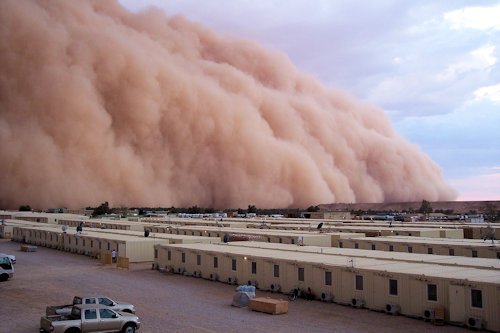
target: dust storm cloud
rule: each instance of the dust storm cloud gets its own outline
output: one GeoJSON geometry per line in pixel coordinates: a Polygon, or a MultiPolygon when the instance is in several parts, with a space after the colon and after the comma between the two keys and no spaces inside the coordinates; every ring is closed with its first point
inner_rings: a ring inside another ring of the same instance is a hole
{"type": "Polygon", "coordinates": [[[169,17],[157,9],[133,14],[113,1],[44,1],[2,0],[0,8],[0,207],[13,208],[25,203],[38,207],[81,207],[107,201],[114,206],[160,206],[245,207],[252,203],[259,207],[306,207],[312,204],[340,202],[380,202],[454,199],[456,193],[444,182],[438,166],[416,146],[399,137],[381,110],[356,100],[344,93],[325,87],[314,78],[297,70],[284,54],[268,50],[254,42],[223,36],[181,17],[169,17]]]}

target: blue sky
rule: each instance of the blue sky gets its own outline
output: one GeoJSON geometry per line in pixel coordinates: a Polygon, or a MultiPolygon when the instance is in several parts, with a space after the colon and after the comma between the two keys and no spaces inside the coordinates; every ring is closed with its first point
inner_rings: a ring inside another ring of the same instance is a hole
{"type": "Polygon", "coordinates": [[[459,200],[500,200],[500,18],[500,1],[399,1],[379,0],[374,2],[329,0],[216,0],[212,1],[190,0],[120,0],[128,9],[139,10],[150,5],[161,8],[169,15],[180,15],[203,24],[221,33],[259,41],[270,48],[286,53],[298,68],[315,76],[326,85],[344,90],[359,98],[384,109],[398,132],[410,141],[419,145],[440,165],[447,180],[459,193],[459,200]]]}

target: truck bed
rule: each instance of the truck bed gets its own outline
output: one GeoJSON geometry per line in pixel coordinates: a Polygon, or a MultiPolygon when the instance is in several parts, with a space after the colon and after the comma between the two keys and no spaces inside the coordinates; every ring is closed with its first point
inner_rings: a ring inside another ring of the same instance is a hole
{"type": "Polygon", "coordinates": [[[71,309],[73,305],[74,304],[66,304],[68,305],[49,306],[46,307],[46,314],[47,316],[60,315],[68,315],[71,313],[71,309]]]}

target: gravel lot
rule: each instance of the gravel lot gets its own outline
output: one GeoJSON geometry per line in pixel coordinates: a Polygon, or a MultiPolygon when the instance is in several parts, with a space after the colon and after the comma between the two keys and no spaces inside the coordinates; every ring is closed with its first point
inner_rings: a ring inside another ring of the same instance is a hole
{"type": "MultiPolygon", "coordinates": [[[[15,276],[7,281],[0,283],[0,332],[15,333],[38,332],[40,316],[44,314],[46,305],[69,304],[75,295],[98,294],[108,296],[116,300],[131,303],[135,305],[142,324],[140,332],[148,333],[161,332],[360,332],[438,332],[447,333],[457,332],[466,333],[466,329],[450,326],[437,327],[423,321],[400,316],[392,316],[376,312],[316,301],[298,300],[289,304],[289,313],[282,315],[270,315],[251,311],[246,308],[231,307],[232,295],[235,287],[206,280],[162,273],[151,269],[151,264],[135,265],[128,270],[102,265],[99,261],[80,255],[39,247],[37,252],[28,253],[19,251],[20,244],[5,240],[0,240],[0,252],[16,255],[15,276]]],[[[285,296],[257,290],[257,296],[279,298],[285,296]]]]}

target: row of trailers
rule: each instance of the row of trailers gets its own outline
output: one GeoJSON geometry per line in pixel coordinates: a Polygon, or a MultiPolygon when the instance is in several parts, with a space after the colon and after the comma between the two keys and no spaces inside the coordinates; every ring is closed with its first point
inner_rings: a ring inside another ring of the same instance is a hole
{"type": "MultiPolygon", "coordinates": [[[[474,258],[462,258],[463,264],[457,262],[414,260],[391,259],[377,257],[377,251],[373,251],[373,257],[350,256],[332,253],[310,252],[309,247],[300,247],[282,244],[264,244],[257,242],[236,242],[227,244],[198,244],[156,245],[155,265],[161,270],[233,284],[251,284],[260,289],[275,292],[287,293],[297,288],[304,290],[311,289],[316,298],[325,301],[390,313],[432,320],[436,309],[444,309],[444,320],[451,323],[462,324],[473,328],[500,331],[500,268],[496,259],[482,259],[482,263],[473,263],[474,258]]],[[[423,255],[433,258],[437,256],[423,255]]],[[[413,254],[399,254],[409,256],[413,254]]]]}
{"type": "Polygon", "coordinates": [[[97,257],[102,256],[103,253],[108,253],[114,250],[117,254],[118,258],[126,258],[129,263],[148,262],[154,262],[154,246],[158,244],[170,244],[196,242],[204,242],[208,243],[219,242],[218,238],[171,235],[164,234],[153,237],[145,237],[143,233],[135,231],[123,230],[98,230],[92,231],[86,230],[81,233],[71,230],[64,231],[59,226],[41,225],[18,225],[12,225],[12,240],[20,243],[46,247],[68,252],[97,257]]]}

